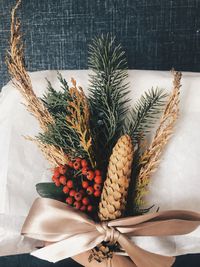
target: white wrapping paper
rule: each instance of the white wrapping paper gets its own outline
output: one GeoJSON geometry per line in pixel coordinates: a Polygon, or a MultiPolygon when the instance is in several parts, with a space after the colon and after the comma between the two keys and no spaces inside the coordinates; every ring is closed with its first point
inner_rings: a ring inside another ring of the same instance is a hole
{"type": "MultiPolygon", "coordinates": [[[[35,184],[44,181],[50,181],[51,177],[51,173],[49,169],[49,164],[45,159],[35,144],[25,140],[23,136],[29,135],[33,136],[38,133],[39,128],[36,119],[27,112],[20,95],[16,89],[10,83],[4,87],[0,96],[0,145],[1,149],[0,162],[0,255],[5,255],[21,253],[31,251],[38,242],[28,240],[24,240],[20,235],[20,229],[24,220],[33,201],[37,195],[35,189],[35,184]]],[[[175,130],[174,135],[170,141],[164,154],[158,170],[153,176],[150,186],[150,192],[147,198],[149,205],[155,204],[160,210],[175,209],[187,209],[200,211],[200,181],[199,174],[200,168],[199,164],[200,160],[200,141],[199,137],[200,127],[200,73],[183,73],[182,87],[181,92],[181,114],[175,130]]],[[[175,255],[187,253],[195,253],[200,252],[200,230],[198,229],[189,235],[178,237],[155,238],[149,237],[140,237],[134,238],[135,242],[142,247],[151,251],[167,255],[175,255]]],[[[131,98],[133,103],[139,98],[142,93],[152,87],[159,87],[164,88],[170,91],[172,86],[172,77],[169,72],[151,71],[145,71],[129,70],[129,76],[131,91],[131,98]]],[[[50,80],[55,88],[59,89],[59,83],[56,77],[56,71],[44,71],[40,72],[31,73],[34,90],[41,97],[46,88],[46,77],[50,80]]],[[[69,81],[73,76],[85,91],[88,86],[88,71],[62,71],[63,76],[69,81]]]]}

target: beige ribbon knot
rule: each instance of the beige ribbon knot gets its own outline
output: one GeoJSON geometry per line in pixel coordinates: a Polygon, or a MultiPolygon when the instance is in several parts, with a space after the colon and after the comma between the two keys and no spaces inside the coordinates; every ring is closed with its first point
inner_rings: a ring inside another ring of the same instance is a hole
{"type": "MultiPolygon", "coordinates": [[[[33,204],[27,217],[22,229],[22,234],[29,237],[53,243],[53,244],[33,252],[32,255],[52,262],[56,262],[69,257],[75,257],[82,265],[95,267],[99,266],[96,262],[88,264],[88,255],[89,251],[104,241],[118,242],[121,248],[126,252],[129,257],[118,255],[114,255],[112,262],[112,266],[135,267],[171,267],[175,260],[174,257],[164,256],[149,252],[135,245],[129,238],[133,236],[164,236],[181,235],[186,234],[196,229],[200,224],[200,213],[189,211],[183,211],[179,210],[173,211],[166,211],[124,218],[96,224],[93,220],[83,213],[61,202],[52,199],[38,198],[33,204]]],[[[99,265],[105,267],[106,262],[99,265]]]]}
{"type": "Polygon", "coordinates": [[[120,236],[120,232],[115,229],[114,227],[108,226],[108,223],[106,222],[100,222],[102,223],[97,223],[96,226],[97,230],[102,234],[104,235],[104,240],[102,241],[109,242],[112,244],[114,244],[119,241],[118,240],[120,236]]]}

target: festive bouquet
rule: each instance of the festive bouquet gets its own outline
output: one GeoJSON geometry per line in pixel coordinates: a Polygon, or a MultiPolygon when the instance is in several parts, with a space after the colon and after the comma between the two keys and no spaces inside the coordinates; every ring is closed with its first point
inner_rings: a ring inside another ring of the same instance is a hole
{"type": "Polygon", "coordinates": [[[68,257],[72,257],[85,266],[132,266],[146,267],[159,266],[171,266],[175,258],[158,255],[148,252],[136,246],[128,237],[137,236],[154,236],[173,235],[189,233],[199,225],[200,215],[196,213],[187,211],[172,211],[148,213],[152,207],[146,207],[145,200],[151,175],[157,169],[161,154],[172,133],[178,114],[181,73],[173,71],[173,89],[169,97],[164,91],[157,88],[146,92],[134,106],[130,108],[129,99],[129,85],[126,81],[128,75],[125,54],[122,49],[121,45],[115,45],[115,40],[108,35],[94,39],[89,48],[89,66],[93,73],[90,77],[89,97],[85,95],[84,91],[73,78],[71,88],[65,79],[58,72],[58,78],[61,84],[61,91],[55,90],[49,81],[46,94],[40,99],[34,93],[30,79],[25,67],[22,36],[20,30],[20,22],[16,15],[16,11],[20,3],[19,0],[12,12],[10,50],[7,57],[7,65],[15,85],[26,100],[27,109],[37,118],[42,131],[35,137],[26,137],[30,140],[35,142],[52,165],[52,183],[40,183],[35,186],[40,197],[35,201],[25,222],[22,231],[23,235],[45,241],[45,247],[34,252],[35,256],[55,262],[68,257]],[[148,142],[149,138],[148,133],[157,124],[154,137],[148,142]]]}

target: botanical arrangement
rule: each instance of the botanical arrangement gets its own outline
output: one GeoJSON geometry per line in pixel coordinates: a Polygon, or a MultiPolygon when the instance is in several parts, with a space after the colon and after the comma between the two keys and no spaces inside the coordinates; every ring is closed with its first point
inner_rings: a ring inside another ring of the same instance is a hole
{"type": "MultiPolygon", "coordinates": [[[[144,197],[148,190],[148,186],[152,174],[157,168],[161,154],[172,133],[174,125],[178,115],[178,109],[181,73],[173,71],[174,81],[170,97],[162,90],[157,88],[147,91],[133,107],[130,106],[127,64],[124,51],[120,45],[116,45],[115,39],[108,35],[95,38],[89,48],[89,68],[94,72],[90,77],[89,95],[86,96],[83,89],[77,85],[75,79],[71,80],[72,87],[58,72],[58,78],[61,84],[61,90],[55,90],[49,81],[47,91],[41,99],[35,95],[30,78],[26,70],[23,52],[24,48],[20,28],[20,23],[15,14],[20,1],[12,11],[12,19],[10,49],[7,58],[7,64],[14,83],[25,99],[28,111],[35,116],[41,126],[41,132],[35,137],[26,137],[35,142],[52,165],[53,170],[51,183],[42,183],[35,185],[40,196],[65,202],[76,209],[86,213],[97,221],[106,221],[128,216],[143,214],[150,209],[144,209],[144,197]],[[147,138],[150,131],[159,121],[159,125],[152,140],[148,143],[147,138]]],[[[118,245],[104,242],[92,250],[90,261],[94,258],[99,261],[112,256],[113,252],[119,249],[118,245]]]]}
{"type": "MultiPolygon", "coordinates": [[[[58,201],[41,201],[36,203],[21,232],[33,238],[33,229],[37,239],[41,228],[37,229],[41,218],[43,225],[51,223],[50,217],[54,218],[48,207],[56,212],[65,210],[65,213],[59,213],[58,225],[62,225],[63,215],[68,219],[69,227],[74,227],[69,221],[73,218],[77,228],[75,232],[79,230],[79,223],[83,222],[86,236],[86,245],[80,248],[80,252],[90,251],[88,255],[88,262],[95,260],[99,262],[112,259],[114,254],[123,248],[132,260],[132,265],[122,261],[123,266],[151,266],[171,266],[174,260],[172,258],[145,252],[132,244],[119,232],[128,233],[126,227],[130,225],[129,233],[135,232],[130,228],[138,224],[136,217],[141,218],[140,223],[150,221],[150,234],[152,227],[152,222],[161,219],[161,224],[168,220],[181,222],[182,229],[178,234],[187,233],[199,224],[199,214],[178,211],[174,213],[153,214],[148,217],[139,216],[148,212],[153,207],[148,207],[145,202],[145,196],[148,192],[148,187],[152,174],[157,169],[161,155],[171,135],[178,116],[181,73],[173,70],[173,88],[171,94],[167,95],[162,89],[153,88],[143,94],[133,107],[130,103],[127,64],[123,48],[109,35],[103,35],[94,39],[89,47],[89,56],[88,65],[92,72],[90,79],[89,94],[87,95],[74,79],[69,83],[58,72],[58,78],[61,85],[60,90],[54,89],[49,81],[46,93],[40,99],[34,92],[30,78],[25,66],[24,53],[24,48],[19,20],[16,16],[16,11],[22,1],[18,0],[12,12],[10,48],[8,52],[6,62],[14,84],[25,99],[27,109],[38,121],[42,131],[35,137],[26,138],[36,143],[52,166],[52,182],[46,183],[40,183],[36,185],[37,192],[44,199],[53,199],[58,201]],[[87,239],[94,238],[89,234],[95,229],[101,236],[100,242],[94,241],[95,246],[88,247],[87,239]],[[156,130],[153,138],[149,140],[149,134],[152,129],[156,130]],[[44,212],[48,213],[46,220],[39,214],[44,212]],[[188,221],[192,221],[192,227],[190,227],[188,221]],[[135,258],[135,253],[140,256],[135,258]],[[35,227],[34,218],[37,222],[35,227]]],[[[45,232],[41,234],[41,240],[59,242],[61,238],[45,232]]],[[[59,252],[55,255],[54,261],[77,254],[66,252],[60,257],[63,246],[53,248],[59,252]]],[[[168,235],[177,234],[177,226],[166,231],[168,235]]],[[[51,249],[46,254],[45,259],[50,259],[51,249]]],[[[70,242],[70,234],[67,239],[64,234],[65,242],[70,242]]],[[[71,230],[66,227],[66,231],[72,235],[71,230]]],[[[161,232],[152,232],[158,236],[161,232]]],[[[50,224],[50,228],[55,226],[50,224]]]]}

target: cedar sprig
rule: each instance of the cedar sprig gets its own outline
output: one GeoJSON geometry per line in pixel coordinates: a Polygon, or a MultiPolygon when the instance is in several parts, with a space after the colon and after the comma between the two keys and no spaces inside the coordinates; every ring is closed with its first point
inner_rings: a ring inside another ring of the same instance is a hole
{"type": "Polygon", "coordinates": [[[54,119],[56,121],[52,124],[48,124],[48,131],[38,134],[38,140],[45,144],[54,145],[64,149],[62,150],[72,158],[79,157],[83,157],[87,156],[85,151],[80,143],[80,139],[78,134],[66,121],[66,116],[71,114],[67,108],[68,103],[73,101],[70,93],[70,89],[67,82],[59,72],[58,74],[58,78],[61,84],[61,90],[58,91],[53,88],[52,84],[48,81],[48,85],[47,90],[42,99],[41,99],[54,119]]]}
{"type": "MultiPolygon", "coordinates": [[[[44,105],[42,101],[37,97],[33,90],[33,89],[30,77],[27,72],[25,65],[24,52],[24,46],[22,38],[21,27],[21,23],[19,19],[16,15],[17,10],[21,4],[21,0],[18,0],[15,6],[11,12],[11,27],[10,48],[7,52],[6,63],[8,67],[9,72],[12,78],[12,82],[19,91],[24,98],[26,103],[27,110],[37,119],[39,123],[41,128],[44,132],[48,130],[48,125],[54,123],[54,119],[50,114],[48,110],[44,105]]],[[[55,165],[68,161],[68,157],[63,152],[63,150],[58,147],[46,146],[41,150],[54,166],[55,165]]],[[[38,142],[34,139],[38,143],[39,147],[41,147],[38,142]]]]}
{"type": "Polygon", "coordinates": [[[80,145],[79,137],[75,131],[70,127],[67,125],[66,120],[66,114],[58,114],[55,123],[49,125],[48,127],[48,131],[39,134],[37,137],[38,140],[45,144],[53,145],[59,147],[71,158],[80,157],[78,156],[83,156],[85,153],[80,145]]]}
{"type": "Polygon", "coordinates": [[[166,99],[167,95],[164,91],[163,89],[155,88],[157,89],[152,88],[152,89],[144,93],[136,103],[129,114],[128,114],[126,122],[124,131],[129,134],[132,138],[133,143],[138,143],[138,140],[145,137],[146,133],[147,135],[160,117],[160,115],[163,110],[166,103],[166,99]]]}
{"type": "Polygon", "coordinates": [[[60,88],[62,89],[58,91],[54,89],[50,81],[48,79],[47,82],[47,91],[46,91],[41,99],[43,103],[48,110],[51,115],[54,119],[55,121],[60,115],[61,114],[67,114],[66,105],[67,102],[66,101],[71,99],[71,97],[69,91],[69,86],[66,80],[62,76],[60,72],[57,72],[57,77],[60,83],[60,88]]]}
{"type": "Polygon", "coordinates": [[[71,128],[78,134],[80,142],[80,144],[86,153],[89,159],[92,166],[93,168],[96,165],[92,146],[92,140],[90,126],[90,113],[89,108],[88,101],[81,87],[77,87],[76,82],[73,78],[72,81],[73,87],[71,87],[69,91],[72,100],[67,102],[67,110],[69,114],[66,117],[67,125],[71,128]]]}
{"type": "Polygon", "coordinates": [[[108,35],[103,35],[99,38],[95,38],[89,48],[89,60],[88,64],[93,73],[90,77],[89,100],[91,115],[92,134],[95,144],[95,154],[98,158],[98,162],[101,162],[103,166],[100,167],[106,171],[107,164],[113,148],[122,133],[124,120],[128,109],[128,104],[129,100],[128,95],[128,84],[126,80],[128,76],[127,69],[127,64],[124,51],[120,45],[115,45],[115,38],[113,38],[108,35]]]}
{"type": "Polygon", "coordinates": [[[173,90],[170,96],[161,119],[159,126],[153,139],[149,147],[143,154],[140,160],[141,169],[137,178],[135,193],[135,197],[134,204],[135,209],[139,209],[145,204],[144,197],[148,191],[147,187],[149,184],[151,176],[156,170],[158,166],[159,160],[160,162],[160,157],[163,151],[173,132],[174,126],[179,114],[179,97],[181,84],[180,83],[182,74],[179,72],[173,72],[174,77],[173,84],[173,90]]]}

